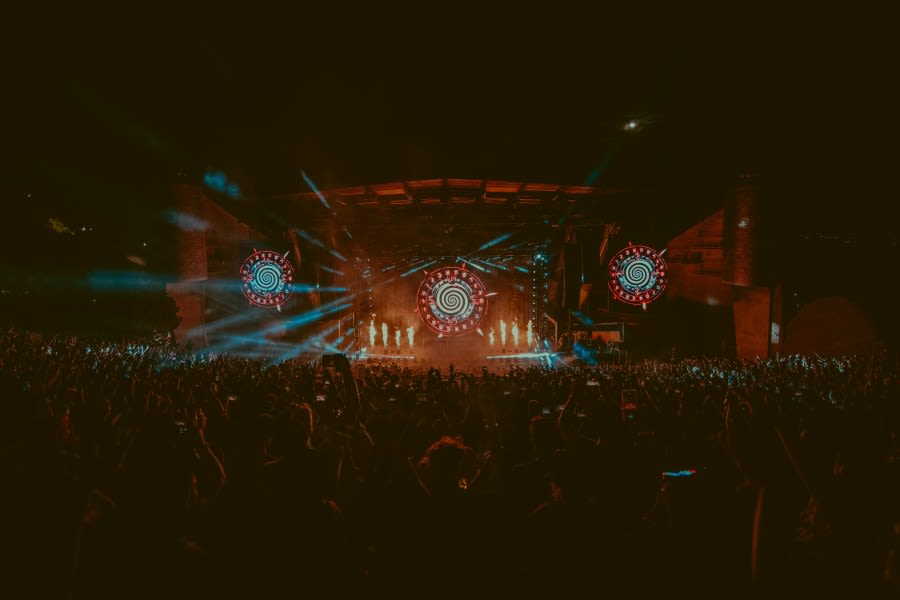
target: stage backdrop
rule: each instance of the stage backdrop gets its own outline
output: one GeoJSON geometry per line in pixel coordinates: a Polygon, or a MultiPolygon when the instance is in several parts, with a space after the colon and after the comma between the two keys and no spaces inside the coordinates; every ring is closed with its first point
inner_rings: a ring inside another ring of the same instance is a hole
{"type": "Polygon", "coordinates": [[[416,311],[416,295],[421,281],[434,269],[448,266],[459,267],[451,263],[439,262],[424,270],[420,269],[404,278],[399,274],[383,273],[376,276],[374,283],[374,314],[362,315],[360,344],[367,347],[369,352],[381,353],[412,354],[420,358],[436,353],[435,359],[481,359],[490,353],[528,351],[528,324],[531,314],[532,290],[532,276],[513,269],[507,270],[496,269],[486,272],[469,268],[485,284],[488,307],[478,331],[459,336],[441,338],[424,323],[416,311]]]}

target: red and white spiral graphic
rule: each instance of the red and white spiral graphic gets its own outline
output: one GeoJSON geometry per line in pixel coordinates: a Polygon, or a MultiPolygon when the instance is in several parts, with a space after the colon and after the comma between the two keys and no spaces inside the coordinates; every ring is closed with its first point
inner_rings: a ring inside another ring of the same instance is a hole
{"type": "Polygon", "coordinates": [[[667,265],[661,253],[648,246],[642,245],[630,245],[616,253],[609,263],[609,288],[616,299],[627,304],[638,305],[646,305],[660,297],[667,285],[667,265]]]}
{"type": "Polygon", "coordinates": [[[427,326],[437,333],[447,336],[468,334],[475,331],[486,314],[487,301],[484,283],[474,274],[463,267],[449,266],[431,271],[420,284],[417,294],[416,310],[427,326]]]}
{"type": "Polygon", "coordinates": [[[285,256],[277,252],[269,250],[255,252],[246,258],[241,267],[241,272],[242,291],[249,302],[257,306],[268,308],[276,308],[286,303],[293,293],[293,268],[285,256]]]}

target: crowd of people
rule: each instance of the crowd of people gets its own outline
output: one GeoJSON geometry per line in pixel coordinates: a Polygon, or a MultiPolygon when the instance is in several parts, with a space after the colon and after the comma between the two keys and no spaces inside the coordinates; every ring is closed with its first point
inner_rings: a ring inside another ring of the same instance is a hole
{"type": "Polygon", "coordinates": [[[142,344],[41,336],[14,329],[0,334],[0,446],[7,553],[3,584],[31,598],[246,598],[324,594],[330,598],[555,597],[623,592],[641,598],[672,592],[702,597],[776,598],[845,591],[869,599],[900,593],[900,403],[897,359],[886,354],[863,357],[788,356],[748,362],[719,358],[627,362],[590,367],[575,361],[513,368],[503,373],[346,361],[342,356],[275,362],[180,349],[170,344],[142,344]]]}

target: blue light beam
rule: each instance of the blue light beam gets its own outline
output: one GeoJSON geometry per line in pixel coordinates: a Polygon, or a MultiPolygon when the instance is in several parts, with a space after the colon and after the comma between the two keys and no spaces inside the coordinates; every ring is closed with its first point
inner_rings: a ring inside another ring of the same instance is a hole
{"type": "Polygon", "coordinates": [[[510,232],[501,235],[487,242],[477,249],[479,251],[483,251],[496,245],[501,243],[514,235],[510,232]]]}
{"type": "Polygon", "coordinates": [[[304,172],[306,171],[301,171],[301,175],[305,182],[310,188],[316,194],[320,201],[327,209],[331,209],[330,205],[324,196],[309,176],[304,172]]]}

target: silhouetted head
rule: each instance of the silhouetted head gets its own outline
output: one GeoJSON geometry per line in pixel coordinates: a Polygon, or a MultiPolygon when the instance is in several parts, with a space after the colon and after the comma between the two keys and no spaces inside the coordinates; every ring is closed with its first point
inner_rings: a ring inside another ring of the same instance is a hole
{"type": "Polygon", "coordinates": [[[276,425],[276,432],[273,442],[278,452],[289,455],[308,450],[312,447],[312,435],[314,431],[314,424],[313,411],[307,403],[291,403],[285,407],[279,416],[276,425]]]}
{"type": "Polygon", "coordinates": [[[455,436],[443,436],[429,447],[425,454],[419,462],[418,469],[424,483],[432,494],[443,494],[466,489],[476,473],[475,455],[472,449],[466,445],[461,437],[455,436]]]}
{"type": "Polygon", "coordinates": [[[585,465],[583,459],[577,454],[564,450],[557,450],[550,461],[550,480],[554,487],[553,493],[556,499],[581,495],[585,490],[585,465]]]}
{"type": "Polygon", "coordinates": [[[536,416],[531,418],[530,425],[530,433],[532,448],[535,458],[544,458],[552,455],[561,444],[560,436],[556,426],[555,420],[550,417],[540,416],[536,416]]]}

